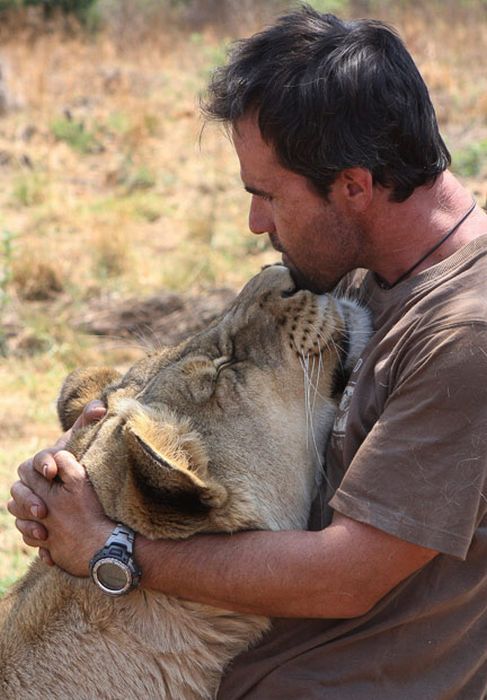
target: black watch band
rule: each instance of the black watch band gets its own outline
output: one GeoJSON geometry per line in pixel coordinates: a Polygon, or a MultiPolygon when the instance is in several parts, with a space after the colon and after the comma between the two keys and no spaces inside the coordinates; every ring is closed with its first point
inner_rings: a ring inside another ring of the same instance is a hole
{"type": "Polygon", "coordinates": [[[141,572],[133,557],[135,533],[132,529],[118,522],[102,549],[98,551],[90,562],[90,575],[95,584],[105,593],[112,596],[117,596],[125,594],[137,586],[140,580],[141,572]]]}

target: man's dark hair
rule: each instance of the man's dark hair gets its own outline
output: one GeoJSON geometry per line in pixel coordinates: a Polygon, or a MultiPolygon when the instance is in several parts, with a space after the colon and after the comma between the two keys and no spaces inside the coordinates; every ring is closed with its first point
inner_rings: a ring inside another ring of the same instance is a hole
{"type": "Polygon", "coordinates": [[[432,182],[450,163],[450,155],[439,133],[436,117],[426,86],[409,53],[394,30],[381,22],[366,19],[345,22],[330,14],[320,14],[305,4],[298,10],[279,18],[274,25],[248,38],[235,43],[227,64],[214,72],[203,108],[205,116],[233,125],[255,110],[263,139],[274,148],[279,160],[283,166],[307,178],[319,193],[326,197],[338,173],[344,169],[358,166],[370,170],[376,183],[391,189],[391,200],[399,202],[408,198],[416,187],[432,182]]]}

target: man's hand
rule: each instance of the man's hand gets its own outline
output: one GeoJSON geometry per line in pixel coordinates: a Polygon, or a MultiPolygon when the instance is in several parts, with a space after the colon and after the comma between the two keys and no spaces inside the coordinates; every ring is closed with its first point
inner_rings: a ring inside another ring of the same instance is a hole
{"type": "Polygon", "coordinates": [[[14,483],[11,489],[12,498],[6,507],[16,519],[16,524],[26,544],[39,548],[39,555],[48,564],[56,564],[73,575],[83,576],[88,574],[88,564],[91,557],[104,543],[114,524],[105,516],[82,467],[70,453],[64,450],[72,431],[96,421],[103,417],[105,409],[101,402],[91,402],[71,429],[52,448],[42,451],[20,465],[18,471],[20,480],[14,483]]]}

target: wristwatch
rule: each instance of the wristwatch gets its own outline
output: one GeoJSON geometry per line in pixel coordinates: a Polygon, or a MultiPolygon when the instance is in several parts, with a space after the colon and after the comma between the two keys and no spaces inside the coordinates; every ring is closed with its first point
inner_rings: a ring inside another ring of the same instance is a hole
{"type": "Polygon", "coordinates": [[[102,548],[94,556],[90,562],[90,575],[95,584],[105,593],[112,596],[120,596],[137,587],[141,576],[141,571],[134,559],[133,552],[135,533],[132,529],[122,524],[118,523],[102,548]]]}

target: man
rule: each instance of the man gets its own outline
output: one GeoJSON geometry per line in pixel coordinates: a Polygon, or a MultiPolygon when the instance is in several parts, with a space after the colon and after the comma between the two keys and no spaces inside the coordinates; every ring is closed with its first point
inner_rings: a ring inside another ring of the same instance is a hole
{"type": "MultiPolygon", "coordinates": [[[[233,536],[203,536],[180,542],[135,540],[135,556],[142,570],[141,586],[223,607],[281,618],[261,646],[238,659],[224,680],[218,697],[264,699],[482,700],[487,690],[486,624],[487,501],[485,491],[487,443],[487,217],[448,171],[449,154],[440,136],[427,90],[410,56],[394,32],[376,21],[345,22],[305,7],[236,46],[228,64],[215,74],[205,109],[209,115],[230,125],[245,188],[252,195],[249,223],[254,234],[267,233],[300,284],[317,292],[332,289],[344,275],[359,267],[370,270],[359,289],[374,314],[375,334],[355,369],[341,405],[327,453],[327,492],[313,516],[315,530],[307,532],[248,532],[233,536]]],[[[88,563],[115,527],[103,514],[79,464],[68,452],[44,451],[21,465],[9,507],[27,544],[40,547],[40,556],[79,576],[88,576],[88,563]]],[[[100,418],[105,410],[95,403],[85,411],[84,421],[100,418]]]]}

